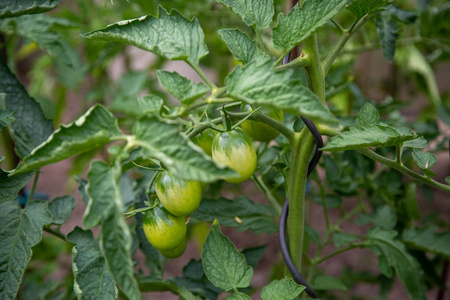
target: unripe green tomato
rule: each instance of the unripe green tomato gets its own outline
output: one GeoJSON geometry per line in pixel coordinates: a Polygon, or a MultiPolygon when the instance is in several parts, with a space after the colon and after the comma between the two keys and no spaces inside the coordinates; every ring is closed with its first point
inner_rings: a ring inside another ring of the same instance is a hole
{"type": "Polygon", "coordinates": [[[178,217],[171,214],[163,207],[160,206],[146,212],[142,220],[144,233],[151,244],[158,250],[168,250],[176,248],[182,243],[186,236],[187,225],[186,224],[186,217],[178,217]]]}
{"type": "MultiPolygon", "coordinates": [[[[254,140],[262,142],[269,142],[274,139],[279,135],[279,132],[272,127],[264,123],[250,120],[247,120],[240,125],[248,135],[254,140]]],[[[278,121],[283,122],[284,118],[283,111],[267,107],[262,106],[258,111],[278,121]]],[[[252,111],[251,105],[245,105],[245,110],[252,111]]]]}
{"type": "Polygon", "coordinates": [[[249,179],[256,169],[257,159],[255,149],[252,141],[248,135],[240,128],[233,129],[235,130],[219,133],[216,135],[213,141],[212,153],[212,157],[216,164],[220,166],[225,166],[236,171],[239,175],[235,177],[224,179],[231,183],[241,183],[249,179]]]}
{"type": "Polygon", "coordinates": [[[163,206],[172,214],[176,216],[187,216],[196,210],[200,203],[202,190],[200,182],[183,180],[166,171],[164,171],[159,173],[155,181],[155,190],[158,197],[163,206]]]}
{"type": "Polygon", "coordinates": [[[186,239],[184,239],[181,243],[180,245],[173,249],[165,250],[159,250],[159,251],[164,257],[169,258],[176,258],[181,256],[184,252],[186,248],[186,239]]]}
{"type": "Polygon", "coordinates": [[[203,150],[207,155],[211,156],[211,152],[212,144],[213,139],[217,132],[210,128],[208,128],[200,133],[193,137],[192,140],[195,144],[202,148],[203,150]]]}

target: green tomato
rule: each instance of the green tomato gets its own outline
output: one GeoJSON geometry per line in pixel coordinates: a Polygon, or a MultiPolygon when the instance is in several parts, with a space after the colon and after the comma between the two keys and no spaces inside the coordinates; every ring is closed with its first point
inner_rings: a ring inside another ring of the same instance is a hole
{"type": "Polygon", "coordinates": [[[155,181],[155,190],[158,197],[163,206],[172,214],[176,216],[187,216],[196,210],[200,203],[202,190],[200,182],[193,181],[189,181],[178,178],[167,171],[163,171],[158,174],[155,181]]]}
{"type": "MultiPolygon", "coordinates": [[[[274,139],[279,135],[279,132],[272,127],[264,123],[250,120],[247,120],[240,125],[248,135],[254,140],[262,142],[269,142],[274,139]]],[[[273,109],[269,107],[262,106],[258,111],[276,120],[283,122],[284,118],[283,112],[280,110],[273,109]]],[[[246,105],[245,107],[248,111],[252,111],[251,105],[246,105]]]]}
{"type": "Polygon", "coordinates": [[[176,258],[181,256],[184,252],[186,248],[186,239],[184,239],[180,245],[173,249],[165,250],[159,250],[159,251],[164,257],[169,258],[176,258]]]}
{"type": "Polygon", "coordinates": [[[199,134],[193,137],[192,140],[195,144],[202,148],[205,153],[210,156],[211,156],[212,143],[213,139],[216,134],[216,133],[213,129],[209,128],[199,134]]]}
{"type": "Polygon", "coordinates": [[[239,175],[235,177],[224,179],[231,183],[241,183],[249,179],[256,169],[257,159],[255,149],[252,141],[248,135],[240,128],[233,129],[235,130],[220,133],[216,135],[213,141],[212,152],[212,157],[216,164],[223,167],[228,167],[236,171],[239,175]]]}
{"type": "Polygon", "coordinates": [[[171,214],[163,207],[160,206],[146,212],[142,220],[144,233],[151,244],[158,250],[168,250],[176,248],[182,243],[186,236],[187,225],[186,224],[186,217],[178,217],[171,214]]]}

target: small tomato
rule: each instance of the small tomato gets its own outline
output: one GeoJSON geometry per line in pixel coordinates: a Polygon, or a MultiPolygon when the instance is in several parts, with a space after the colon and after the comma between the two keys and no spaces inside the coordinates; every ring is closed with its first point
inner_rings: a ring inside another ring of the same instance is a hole
{"type": "Polygon", "coordinates": [[[159,251],[164,257],[169,258],[176,258],[181,256],[184,252],[186,248],[186,239],[184,239],[181,243],[180,245],[173,249],[165,250],[159,250],[159,251]]]}
{"type": "MultiPolygon", "coordinates": [[[[274,139],[279,135],[279,132],[272,127],[264,123],[250,120],[247,120],[240,125],[248,135],[254,140],[262,142],[269,142],[274,139]]],[[[283,112],[280,110],[274,109],[267,107],[262,106],[258,111],[278,121],[283,122],[284,118],[283,112]]],[[[246,105],[245,108],[248,111],[252,111],[251,105],[246,105]]]]}

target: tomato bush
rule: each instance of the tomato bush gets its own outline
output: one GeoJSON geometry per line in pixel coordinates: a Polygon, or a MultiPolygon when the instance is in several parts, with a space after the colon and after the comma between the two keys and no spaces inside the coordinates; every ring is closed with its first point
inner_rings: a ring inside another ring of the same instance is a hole
{"type": "Polygon", "coordinates": [[[142,0],[117,1],[7,0],[0,3],[0,299],[158,299],[153,292],[171,293],[175,299],[295,299],[302,297],[329,299],[444,299],[448,292],[450,185],[448,170],[450,111],[446,78],[450,50],[449,1],[365,0],[156,1],[142,0]]]}

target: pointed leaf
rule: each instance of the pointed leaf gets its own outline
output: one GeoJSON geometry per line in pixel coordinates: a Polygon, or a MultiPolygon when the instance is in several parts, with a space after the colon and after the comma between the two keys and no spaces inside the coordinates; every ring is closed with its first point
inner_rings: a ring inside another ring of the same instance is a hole
{"type": "Polygon", "coordinates": [[[333,289],[342,290],[348,290],[347,286],[338,278],[330,276],[320,275],[316,277],[315,278],[312,284],[313,289],[318,290],[329,290],[333,289]]]}
{"type": "Polygon", "coordinates": [[[222,197],[217,200],[213,199],[203,199],[200,205],[197,209],[190,217],[207,222],[212,222],[216,217],[222,226],[233,227],[237,227],[239,231],[250,230],[256,233],[266,232],[268,234],[277,232],[278,228],[277,224],[274,222],[270,207],[265,205],[255,203],[246,197],[242,196],[231,200],[222,197]]]}
{"type": "Polygon", "coordinates": [[[53,126],[52,122],[46,119],[39,105],[34,99],[30,98],[27,92],[21,84],[11,72],[2,59],[0,59],[0,91],[6,95],[5,99],[5,109],[13,111],[15,120],[8,128],[11,136],[15,144],[15,151],[20,158],[24,158],[35,148],[47,139],[53,131],[53,126]]]}
{"type": "Polygon", "coordinates": [[[247,295],[243,293],[239,292],[236,292],[232,294],[225,299],[228,300],[251,300],[251,298],[247,295]]]}
{"type": "Polygon", "coordinates": [[[238,0],[216,0],[216,2],[220,3],[231,9],[236,15],[240,16],[243,21],[249,26],[255,26],[256,30],[260,31],[264,29],[269,27],[273,17],[274,11],[273,0],[260,0],[256,1],[238,0]]]}
{"type": "Polygon", "coordinates": [[[307,0],[300,9],[297,5],[293,7],[287,16],[281,13],[278,16],[278,25],[273,30],[273,41],[276,48],[281,49],[291,49],[295,46],[298,45],[338,13],[341,8],[346,4],[347,0],[307,0]]]}
{"type": "Polygon", "coordinates": [[[122,135],[118,126],[117,119],[101,105],[95,105],[77,120],[67,125],[63,125],[58,129],[43,143],[28,156],[23,161],[14,171],[14,173],[23,173],[32,170],[38,169],[44,166],[67,158],[73,155],[79,154],[105,145],[116,139],[122,135]]]}
{"type": "Polygon", "coordinates": [[[263,288],[261,292],[261,298],[264,300],[290,300],[296,298],[306,287],[299,285],[291,278],[284,278],[280,280],[274,280],[268,285],[263,288]]]}
{"type": "Polygon", "coordinates": [[[164,103],[162,99],[157,96],[153,95],[146,95],[146,96],[138,98],[138,102],[141,109],[144,113],[152,115],[160,115],[163,104],[164,103]]]}
{"type": "Polygon", "coordinates": [[[407,229],[403,232],[402,236],[402,240],[413,247],[432,253],[438,254],[447,258],[450,258],[450,249],[449,245],[450,237],[450,231],[440,232],[436,232],[436,228],[432,226],[421,228],[415,228],[407,229]]]}
{"type": "Polygon", "coordinates": [[[426,152],[422,152],[422,151],[418,149],[414,149],[412,154],[414,163],[423,171],[426,172],[426,171],[430,171],[430,168],[434,166],[437,162],[437,158],[435,154],[426,152]]]}
{"type": "Polygon", "coordinates": [[[395,55],[396,45],[396,40],[398,39],[399,35],[398,23],[391,15],[380,13],[376,19],[377,30],[380,40],[384,56],[388,61],[392,63],[395,55]]]}
{"type": "Polygon", "coordinates": [[[54,9],[62,0],[16,0],[14,1],[2,1],[0,4],[0,19],[4,18],[8,18],[15,17],[26,14],[36,14],[45,12],[54,9]]]}
{"type": "Polygon", "coordinates": [[[333,233],[332,241],[333,239],[333,244],[334,244],[336,248],[340,248],[346,246],[355,241],[359,240],[360,239],[356,236],[352,234],[344,232],[338,232],[334,234],[333,233]]]}
{"type": "Polygon", "coordinates": [[[15,299],[19,288],[22,281],[23,275],[32,255],[31,248],[41,240],[42,236],[42,227],[51,223],[51,216],[47,210],[47,203],[39,201],[35,201],[28,204],[25,209],[21,209],[17,201],[13,200],[0,203],[0,240],[3,244],[0,248],[0,294],[6,299],[15,299]]]}
{"type": "Polygon", "coordinates": [[[243,249],[241,252],[245,257],[247,262],[252,268],[256,268],[257,265],[264,255],[267,248],[267,245],[263,245],[261,246],[243,249]]]}
{"type": "Polygon", "coordinates": [[[366,15],[368,15],[379,12],[379,11],[383,10],[393,2],[393,0],[350,0],[350,2],[347,6],[347,9],[351,11],[354,16],[358,19],[360,19],[366,15]]]}
{"type": "Polygon", "coordinates": [[[253,269],[246,262],[245,256],[237,250],[233,243],[225,236],[221,232],[217,221],[215,221],[212,226],[205,243],[203,246],[202,261],[203,267],[206,275],[212,284],[226,291],[235,290],[238,288],[244,288],[250,286],[250,281],[253,275],[253,269]]]}
{"type": "Polygon", "coordinates": [[[376,125],[380,124],[380,117],[378,112],[374,106],[368,103],[367,102],[361,109],[357,116],[356,121],[357,125],[361,127],[369,126],[372,125],[376,125]]]}
{"type": "Polygon", "coordinates": [[[143,148],[142,154],[148,158],[154,158],[160,161],[169,171],[183,179],[207,182],[214,181],[221,178],[231,177],[235,175],[234,171],[227,169],[222,169],[216,166],[210,157],[205,154],[199,147],[195,145],[186,137],[181,135],[179,126],[159,121],[155,118],[143,118],[134,125],[133,132],[137,139],[136,143],[143,148]]]}
{"type": "Polygon", "coordinates": [[[416,139],[408,141],[403,143],[403,147],[408,148],[413,148],[421,149],[427,147],[428,143],[426,139],[423,137],[421,136],[416,139]]]}
{"type": "Polygon", "coordinates": [[[193,103],[194,101],[210,92],[209,87],[202,83],[193,83],[188,79],[180,75],[176,72],[170,72],[162,70],[158,70],[156,73],[161,86],[165,89],[181,102],[188,105],[193,103]]]}
{"type": "Polygon", "coordinates": [[[15,119],[13,115],[14,113],[14,111],[10,110],[0,110],[0,131],[5,127],[12,123],[15,119]]]}
{"type": "Polygon", "coordinates": [[[250,63],[244,66],[238,66],[226,77],[227,94],[231,97],[259,106],[263,105],[282,110],[296,115],[300,115],[315,120],[328,123],[336,123],[336,120],[327,107],[321,104],[315,94],[296,80],[291,80],[292,70],[276,71],[273,68],[273,61],[266,57],[259,57],[250,63]]]}
{"type": "Polygon", "coordinates": [[[0,190],[0,203],[11,200],[15,200],[17,196],[19,191],[28,183],[31,178],[33,174],[32,172],[12,176],[8,176],[9,173],[5,172],[4,170],[0,169],[0,183],[1,181],[0,190]]]}
{"type": "Polygon", "coordinates": [[[118,291],[116,287],[115,282],[106,264],[105,258],[100,250],[99,244],[90,230],[84,230],[76,226],[75,229],[67,235],[68,242],[75,244],[72,251],[72,262],[74,277],[74,289],[77,299],[116,299],[118,296],[118,291]]]}
{"type": "Polygon", "coordinates": [[[48,210],[52,216],[53,222],[55,224],[61,224],[65,223],[70,216],[75,206],[75,200],[73,196],[72,195],[68,195],[66,196],[58,197],[52,200],[48,205],[48,210]]]}
{"type": "Polygon", "coordinates": [[[81,36],[87,39],[95,39],[109,41],[115,41],[128,43],[143,49],[173,60],[184,60],[194,64],[198,64],[199,60],[207,54],[208,50],[204,42],[204,34],[196,18],[190,21],[183,17],[178,11],[174,10],[169,13],[163,8],[159,6],[159,18],[148,15],[135,19],[122,21],[111,25],[105,28],[87,33],[81,36]]]}
{"type": "Polygon", "coordinates": [[[227,45],[228,48],[234,57],[239,61],[245,64],[253,60],[257,56],[258,52],[257,46],[255,42],[249,38],[246,34],[237,29],[222,29],[218,31],[218,32],[227,45]]]}

